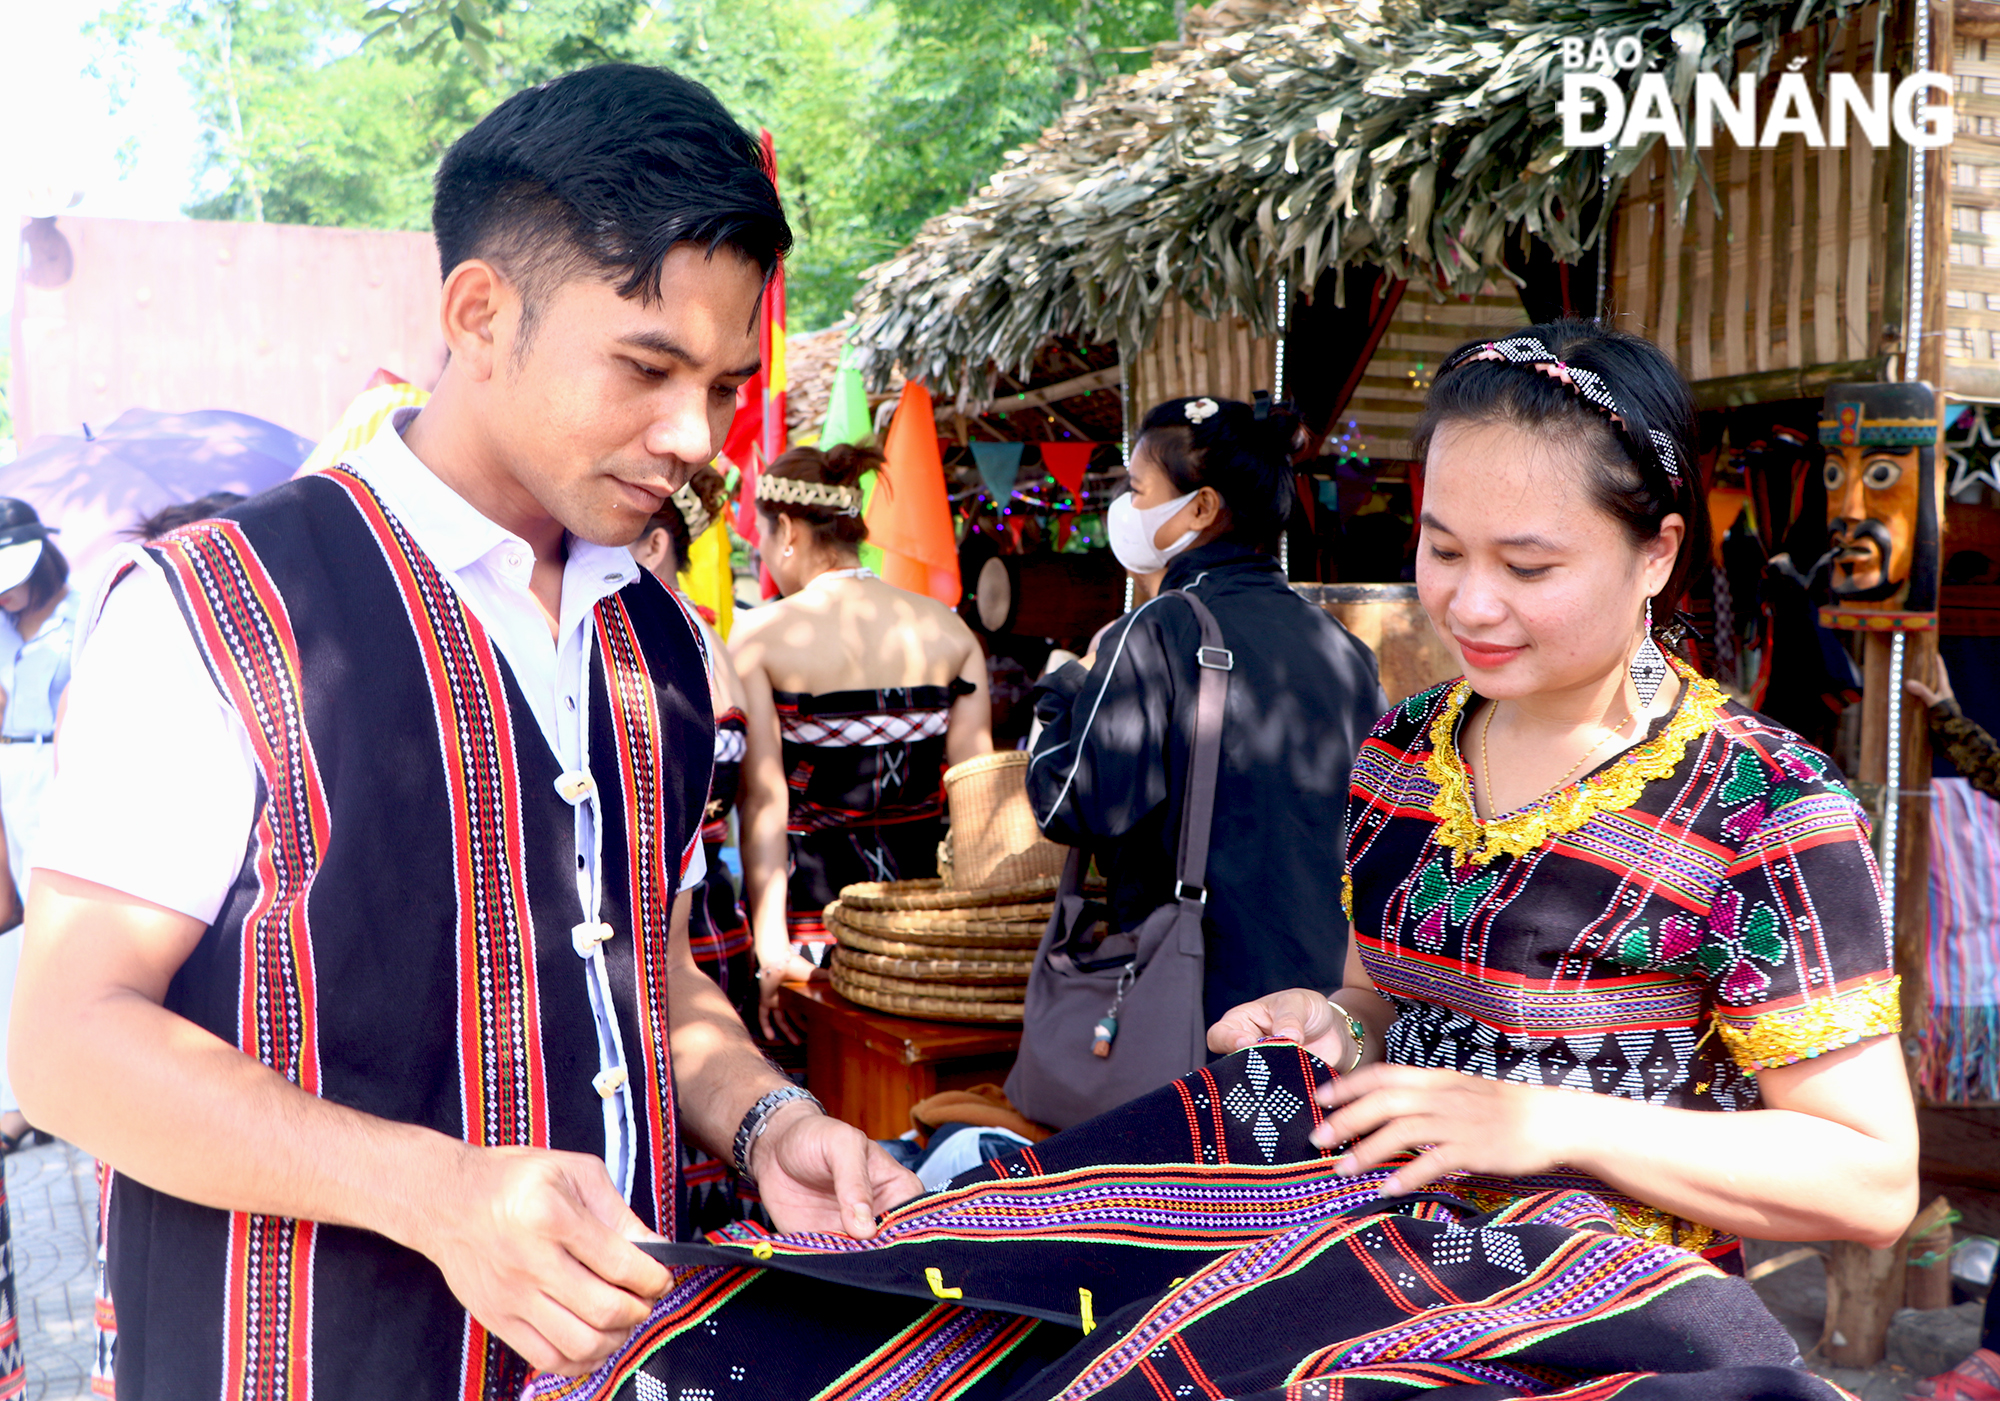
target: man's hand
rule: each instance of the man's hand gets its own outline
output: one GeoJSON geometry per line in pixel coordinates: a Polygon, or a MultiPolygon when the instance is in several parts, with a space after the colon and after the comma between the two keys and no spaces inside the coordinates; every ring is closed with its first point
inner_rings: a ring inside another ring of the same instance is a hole
{"type": "Polygon", "coordinates": [[[539,1370],[574,1376],[587,1373],[624,1344],[671,1282],[667,1269],[631,1243],[635,1239],[657,1239],[620,1199],[600,1160],[586,1155],[520,1148],[493,1149],[458,1145],[459,1151],[429,1191],[405,1242],[437,1263],[453,1293],[482,1324],[539,1370]]]}
{"type": "Polygon", "coordinates": [[[1290,989],[1235,1007],[1221,1017],[1207,1032],[1207,1048],[1218,1053],[1232,1053],[1265,1039],[1296,1041],[1309,1053],[1335,1068],[1353,1063],[1356,1048],[1345,1018],[1336,1011],[1327,997],[1312,989],[1290,989]]]}
{"type": "Polygon", "coordinates": [[[752,1150],[750,1168],[763,1202],[780,1232],[830,1232],[867,1240],[876,1233],[876,1216],[924,1192],[917,1176],[895,1164],[880,1146],[852,1126],[822,1114],[805,1101],[781,1106],[752,1150]]]}
{"type": "Polygon", "coordinates": [[[1354,1147],[1336,1164],[1336,1171],[1351,1177],[1408,1150],[1421,1150],[1414,1161],[1398,1169],[1380,1188],[1384,1197],[1418,1190],[1450,1171],[1473,1171],[1515,1178],[1545,1171],[1566,1160],[1579,1112],[1587,1114],[1594,1096],[1564,1090],[1497,1081],[1448,1070],[1376,1064],[1324,1084],[1314,1093],[1320,1105],[1334,1111],[1310,1136],[1323,1149],[1353,1140],[1354,1147]]]}

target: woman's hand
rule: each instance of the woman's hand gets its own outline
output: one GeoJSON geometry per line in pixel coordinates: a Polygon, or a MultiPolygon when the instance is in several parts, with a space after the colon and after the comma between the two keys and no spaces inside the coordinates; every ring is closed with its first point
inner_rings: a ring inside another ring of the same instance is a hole
{"type": "Polygon", "coordinates": [[[788,949],[785,959],[762,964],[758,969],[759,999],[758,1016],[764,1040],[775,1042],[781,1038],[798,1045],[803,1038],[801,1029],[780,1004],[780,992],[784,982],[808,981],[816,977],[823,979],[829,976],[809,960],[788,949]]]}
{"type": "Polygon", "coordinates": [[[1906,679],[1905,684],[1907,691],[1928,708],[1933,708],[1943,702],[1955,699],[1954,694],[1944,659],[1940,655],[1935,662],[1936,689],[1912,678],[1906,679]]]}
{"type": "Polygon", "coordinates": [[[1310,989],[1290,989],[1232,1008],[1207,1031],[1208,1049],[1225,1055],[1266,1039],[1293,1041],[1332,1067],[1351,1065],[1357,1052],[1346,1020],[1323,994],[1310,989]]]}
{"type": "Polygon", "coordinates": [[[1543,1172],[1566,1160],[1576,1136],[1577,1117],[1590,1111],[1593,1096],[1576,1092],[1487,1079],[1448,1070],[1377,1064],[1321,1085],[1314,1097],[1333,1113],[1311,1134],[1311,1141],[1323,1148],[1354,1140],[1351,1150],[1336,1163],[1336,1172],[1352,1177],[1406,1151],[1420,1150],[1415,1160],[1397,1169],[1382,1185],[1381,1195],[1392,1196],[1418,1190],[1453,1170],[1517,1177],[1543,1172]]]}

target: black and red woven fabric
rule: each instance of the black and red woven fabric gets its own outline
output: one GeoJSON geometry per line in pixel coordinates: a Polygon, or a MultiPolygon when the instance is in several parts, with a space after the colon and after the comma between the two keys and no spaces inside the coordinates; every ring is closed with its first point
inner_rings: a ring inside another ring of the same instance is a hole
{"type": "Polygon", "coordinates": [[[889,1214],[873,1242],[828,1235],[767,1236],[743,1227],[705,1243],[648,1247],[676,1268],[675,1285],[619,1355],[588,1379],[539,1378],[528,1393],[536,1401],[734,1397],[794,1401],[1375,1401],[1440,1390],[1458,1401],[1521,1397],[1666,1401],[1834,1398],[1843,1394],[1800,1366],[1796,1346],[1747,1285],[1687,1251],[1614,1233],[1610,1208],[1582,1192],[1539,1192],[1485,1213],[1440,1191],[1382,1200],[1379,1172],[1343,1179],[1307,1136],[1321,1116],[1309,1093],[1326,1068],[1294,1046],[1271,1043],[1236,1054],[1089,1123],[977,1169],[889,1214]]]}

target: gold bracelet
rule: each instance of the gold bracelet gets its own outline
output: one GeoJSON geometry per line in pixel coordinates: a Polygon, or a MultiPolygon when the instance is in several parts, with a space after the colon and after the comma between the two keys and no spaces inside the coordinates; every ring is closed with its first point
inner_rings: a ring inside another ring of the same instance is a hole
{"type": "Polygon", "coordinates": [[[1329,996],[1323,994],[1330,1008],[1345,1020],[1355,1045],[1354,1057],[1350,1063],[1336,1074],[1343,1075],[1351,1073],[1359,1066],[1365,1052],[1366,1027],[1357,1016],[1329,996]]]}

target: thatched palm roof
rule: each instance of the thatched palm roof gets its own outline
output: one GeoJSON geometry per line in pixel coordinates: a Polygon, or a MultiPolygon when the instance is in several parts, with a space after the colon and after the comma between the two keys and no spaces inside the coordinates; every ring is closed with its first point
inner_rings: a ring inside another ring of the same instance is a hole
{"type": "MultiPolygon", "coordinates": [[[[1649,150],[1565,150],[1557,111],[1564,37],[1635,35],[1649,59],[1672,58],[1671,84],[1683,99],[1701,69],[1731,77],[1743,49],[1761,72],[1784,35],[1843,15],[1857,0],[1228,0],[1195,17],[1188,44],[1162,46],[1152,66],[1071,104],[1035,145],[1011,153],[986,187],[966,203],[927,222],[910,248],[870,271],[856,305],[858,343],[873,376],[897,366],[947,392],[982,394],[987,364],[1018,371],[1050,335],[1076,335],[1137,349],[1170,294],[1213,316],[1234,311],[1269,332],[1277,277],[1311,288],[1323,271],[1363,263],[1441,290],[1472,292],[1499,263],[1503,239],[1525,227],[1571,262],[1598,238],[1605,183],[1625,176],[1649,150]]],[[[1693,163],[1681,162],[1682,199],[1695,187],[1693,163]]]]}

